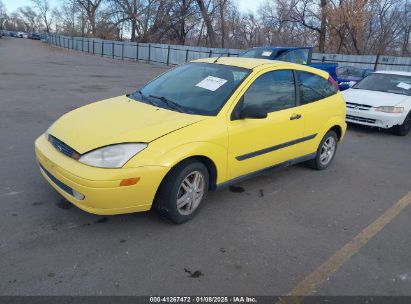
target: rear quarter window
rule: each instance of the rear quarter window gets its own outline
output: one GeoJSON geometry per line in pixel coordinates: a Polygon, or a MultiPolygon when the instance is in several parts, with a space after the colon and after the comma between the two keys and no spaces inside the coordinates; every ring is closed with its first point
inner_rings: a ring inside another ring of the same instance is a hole
{"type": "Polygon", "coordinates": [[[299,71],[298,76],[300,91],[300,103],[305,104],[317,101],[328,97],[333,95],[337,93],[337,90],[332,83],[331,83],[326,79],[318,75],[312,73],[299,71]]]}

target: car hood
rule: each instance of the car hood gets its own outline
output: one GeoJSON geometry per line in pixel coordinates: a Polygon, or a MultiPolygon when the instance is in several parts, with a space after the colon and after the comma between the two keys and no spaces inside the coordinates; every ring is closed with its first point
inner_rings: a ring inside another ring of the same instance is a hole
{"type": "Polygon", "coordinates": [[[52,135],[62,141],[81,154],[97,148],[117,143],[134,142],[142,142],[147,143],[174,131],[207,118],[204,116],[186,114],[152,106],[129,98],[125,96],[120,96],[114,98],[90,104],[72,111],[64,115],[53,124],[48,131],[52,135]]]}
{"type": "Polygon", "coordinates": [[[408,99],[409,97],[403,95],[391,93],[358,89],[349,89],[342,92],[344,97],[345,101],[351,103],[355,103],[369,105],[373,107],[386,106],[395,106],[408,99]]]}

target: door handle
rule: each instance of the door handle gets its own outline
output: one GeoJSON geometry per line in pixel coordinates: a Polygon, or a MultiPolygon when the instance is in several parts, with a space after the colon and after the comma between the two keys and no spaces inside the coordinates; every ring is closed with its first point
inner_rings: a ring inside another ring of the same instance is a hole
{"type": "Polygon", "coordinates": [[[299,119],[303,116],[300,114],[293,114],[290,118],[290,120],[294,120],[299,119]]]}

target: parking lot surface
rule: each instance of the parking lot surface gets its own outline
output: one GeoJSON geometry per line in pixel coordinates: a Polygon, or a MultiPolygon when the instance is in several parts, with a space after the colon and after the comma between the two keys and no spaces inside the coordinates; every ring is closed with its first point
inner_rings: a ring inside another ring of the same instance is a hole
{"type": "Polygon", "coordinates": [[[302,166],[288,167],[247,181],[225,190],[211,193],[197,217],[184,225],[173,225],[151,212],[106,217],[87,214],[63,200],[41,176],[34,155],[33,141],[55,120],[64,113],[91,102],[131,92],[155,76],[165,71],[168,67],[108,59],[58,48],[36,41],[8,38],[0,41],[0,295],[283,295],[291,291],[321,295],[411,295],[411,206],[404,204],[393,217],[389,217],[371,233],[366,230],[354,247],[348,245],[349,255],[341,250],[401,199],[411,190],[411,135],[398,137],[386,132],[361,127],[349,126],[345,139],[339,147],[334,163],[326,171],[315,171],[302,166]],[[335,255],[335,262],[329,263],[325,277],[319,267],[335,255]],[[308,288],[297,288],[307,278],[313,278],[308,288]]]}

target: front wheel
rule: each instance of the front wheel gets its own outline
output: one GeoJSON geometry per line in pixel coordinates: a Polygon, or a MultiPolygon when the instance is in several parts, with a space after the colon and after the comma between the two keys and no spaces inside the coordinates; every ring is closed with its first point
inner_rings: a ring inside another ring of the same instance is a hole
{"type": "Polygon", "coordinates": [[[401,125],[394,126],[393,129],[392,128],[394,134],[400,136],[404,136],[408,134],[410,132],[411,128],[411,111],[410,111],[404,121],[401,125]]]}
{"type": "Polygon", "coordinates": [[[189,160],[184,162],[183,162],[172,169],[160,186],[154,203],[154,207],[172,221],[177,224],[183,223],[193,218],[197,213],[208,192],[209,184],[209,175],[206,166],[200,162],[193,160],[189,160]]]}
{"type": "Polygon", "coordinates": [[[318,147],[315,158],[309,162],[310,167],[317,170],[323,170],[327,168],[331,163],[334,158],[335,154],[337,150],[338,141],[337,134],[333,131],[329,131],[323,138],[318,147]]]}

